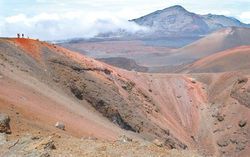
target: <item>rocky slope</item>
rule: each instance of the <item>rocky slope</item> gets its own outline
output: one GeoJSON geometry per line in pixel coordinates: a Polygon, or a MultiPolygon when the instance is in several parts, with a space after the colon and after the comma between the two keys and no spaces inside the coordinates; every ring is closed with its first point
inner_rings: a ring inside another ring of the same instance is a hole
{"type": "Polygon", "coordinates": [[[147,64],[149,68],[150,67],[155,67],[157,73],[157,66],[159,67],[163,67],[165,66],[166,71],[171,70],[171,66],[173,67],[177,67],[177,69],[188,64],[190,64],[198,60],[203,58],[217,53],[223,51],[237,47],[246,45],[250,45],[250,29],[248,28],[244,28],[230,27],[232,28],[227,28],[220,30],[208,35],[205,37],[193,43],[181,48],[172,50],[171,53],[167,52],[162,54],[163,55],[153,57],[147,60],[145,60],[145,64],[147,64]]]}
{"type": "Polygon", "coordinates": [[[192,73],[205,72],[207,73],[210,72],[214,73],[217,72],[240,71],[249,70],[250,64],[249,59],[250,61],[250,47],[248,46],[241,46],[235,48],[220,52],[210,55],[199,60],[187,66],[180,71],[185,72],[192,73]]]}
{"type": "Polygon", "coordinates": [[[0,153],[10,154],[15,153],[24,153],[24,157],[31,153],[45,153],[54,156],[71,154],[75,155],[82,154],[89,156],[107,156],[127,154],[133,152],[139,156],[146,152],[151,156],[168,155],[185,156],[192,156],[193,152],[183,152],[184,148],[189,151],[193,150],[204,156],[247,156],[249,152],[249,134],[250,130],[249,125],[249,73],[232,72],[217,74],[154,74],[131,72],[113,67],[58,46],[30,39],[0,39],[0,111],[9,115],[11,134],[1,136],[1,142],[6,143],[1,146],[0,153]],[[169,151],[169,149],[176,149],[179,151],[169,151]],[[89,145],[94,145],[90,149],[89,145]]]}

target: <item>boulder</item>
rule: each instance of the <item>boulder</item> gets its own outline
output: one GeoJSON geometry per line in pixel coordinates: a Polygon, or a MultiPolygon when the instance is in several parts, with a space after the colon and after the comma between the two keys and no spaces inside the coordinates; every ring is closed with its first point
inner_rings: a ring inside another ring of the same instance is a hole
{"type": "Polygon", "coordinates": [[[243,78],[238,78],[237,82],[238,80],[238,84],[245,83],[249,82],[248,81],[248,78],[242,77],[243,78]]]}
{"type": "Polygon", "coordinates": [[[10,120],[9,116],[3,113],[0,113],[0,133],[7,133],[7,134],[11,133],[10,128],[10,124],[9,126],[10,120]]]}
{"type": "Polygon", "coordinates": [[[194,84],[196,84],[196,80],[193,78],[191,78],[190,81],[194,84]]]}
{"type": "Polygon", "coordinates": [[[240,120],[238,125],[240,125],[238,126],[242,128],[246,126],[247,122],[246,120],[240,120]]]}
{"type": "Polygon", "coordinates": [[[246,147],[244,143],[239,143],[238,145],[237,143],[236,149],[237,151],[241,151],[245,149],[245,147],[246,147]]]}
{"type": "Polygon", "coordinates": [[[217,120],[221,122],[222,121],[224,120],[224,117],[220,115],[218,115],[217,118],[217,120]]]}
{"type": "Polygon", "coordinates": [[[156,146],[161,147],[162,147],[164,146],[164,142],[157,139],[156,139],[154,140],[153,141],[153,142],[156,146]]]}
{"type": "Polygon", "coordinates": [[[126,136],[126,135],[123,135],[119,136],[118,142],[119,141],[120,141],[124,143],[128,142],[132,142],[134,140],[131,138],[126,136]]]}
{"type": "Polygon", "coordinates": [[[56,122],[55,127],[62,130],[65,130],[65,126],[64,123],[60,122],[56,122]]]}
{"type": "Polygon", "coordinates": [[[221,147],[225,147],[229,145],[229,141],[226,139],[222,139],[217,141],[217,145],[221,147]]]}
{"type": "Polygon", "coordinates": [[[178,148],[178,144],[175,139],[169,138],[167,138],[164,143],[164,145],[168,147],[170,149],[177,149],[178,148]]]}

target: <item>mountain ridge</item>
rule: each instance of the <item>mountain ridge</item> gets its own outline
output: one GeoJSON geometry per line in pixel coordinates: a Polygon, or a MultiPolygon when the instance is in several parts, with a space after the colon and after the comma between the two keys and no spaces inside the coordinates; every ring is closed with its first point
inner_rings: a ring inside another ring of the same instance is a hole
{"type": "Polygon", "coordinates": [[[233,17],[228,17],[224,15],[220,15],[212,14],[201,15],[191,12],[187,10],[183,7],[179,5],[174,6],[159,10],[156,11],[138,18],[130,20],[128,21],[134,22],[139,25],[149,27],[153,31],[152,34],[160,36],[183,36],[187,35],[190,36],[194,36],[205,35],[217,30],[228,27],[244,27],[249,28],[250,26],[249,24],[246,24],[237,19],[233,17]]]}

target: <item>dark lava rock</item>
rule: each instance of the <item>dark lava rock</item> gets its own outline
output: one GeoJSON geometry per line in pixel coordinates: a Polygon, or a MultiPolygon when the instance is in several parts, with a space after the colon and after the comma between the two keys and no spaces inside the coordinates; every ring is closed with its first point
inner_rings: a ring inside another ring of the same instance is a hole
{"type": "Polygon", "coordinates": [[[248,81],[248,78],[239,78],[238,80],[238,84],[245,83],[249,82],[248,81]]]}
{"type": "Polygon", "coordinates": [[[112,73],[109,69],[105,69],[103,70],[105,74],[110,75],[112,73]]]}
{"type": "Polygon", "coordinates": [[[177,96],[177,98],[181,98],[183,96],[177,96]]]}
{"type": "Polygon", "coordinates": [[[240,143],[238,145],[237,143],[236,149],[237,151],[241,151],[245,149],[246,146],[244,145],[246,144],[240,143]]]}
{"type": "Polygon", "coordinates": [[[3,113],[0,113],[0,133],[7,133],[7,134],[11,133],[9,124],[10,120],[9,116],[3,113]]]}
{"type": "Polygon", "coordinates": [[[78,86],[74,84],[71,84],[70,87],[71,92],[74,94],[77,99],[82,100],[83,100],[83,91],[85,87],[84,86],[82,87],[78,86]]]}
{"type": "Polygon", "coordinates": [[[247,122],[246,120],[240,120],[238,125],[240,126],[238,127],[242,127],[241,128],[246,126],[247,122]]]}
{"type": "Polygon", "coordinates": [[[224,117],[220,115],[218,117],[217,115],[217,120],[221,122],[222,121],[224,120],[224,117]]]}
{"type": "Polygon", "coordinates": [[[217,145],[221,147],[225,147],[229,145],[229,141],[225,139],[220,139],[222,140],[217,141],[217,145]]]}

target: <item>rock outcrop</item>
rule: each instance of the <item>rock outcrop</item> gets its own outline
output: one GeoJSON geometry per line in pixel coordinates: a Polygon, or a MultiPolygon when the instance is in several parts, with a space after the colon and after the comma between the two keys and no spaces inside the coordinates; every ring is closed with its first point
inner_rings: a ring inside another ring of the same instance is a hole
{"type": "Polygon", "coordinates": [[[65,130],[65,126],[64,123],[60,122],[56,122],[55,127],[62,130],[65,130]]]}
{"type": "Polygon", "coordinates": [[[10,124],[10,119],[8,115],[3,113],[0,113],[0,133],[7,133],[7,134],[11,133],[10,127],[9,122],[10,124]]]}

